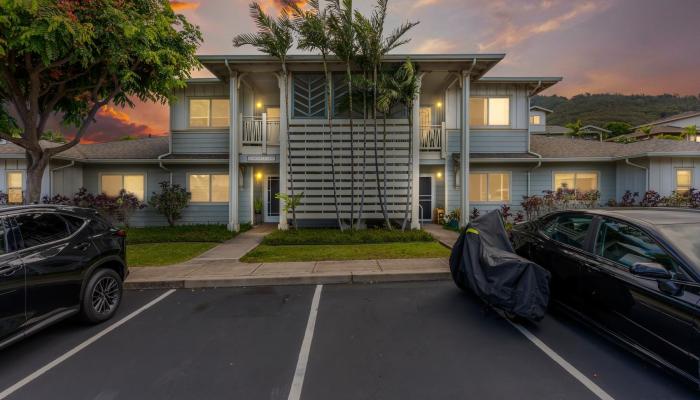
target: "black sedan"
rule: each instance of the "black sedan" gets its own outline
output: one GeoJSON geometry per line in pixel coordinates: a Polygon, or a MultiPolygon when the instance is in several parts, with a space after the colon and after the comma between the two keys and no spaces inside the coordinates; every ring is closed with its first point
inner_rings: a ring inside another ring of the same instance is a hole
{"type": "Polygon", "coordinates": [[[125,259],[125,232],[114,228],[93,210],[59,206],[25,206],[0,209],[0,349],[62,319],[78,314],[87,322],[99,323],[112,317],[119,306],[122,295],[122,282],[128,272],[125,259]]]}
{"type": "Polygon", "coordinates": [[[553,302],[613,338],[638,354],[700,385],[700,212],[691,210],[653,209],[607,209],[603,210],[567,211],[552,213],[534,221],[518,225],[513,231],[513,240],[517,252],[548,269],[552,273],[551,292],[553,302]]]}

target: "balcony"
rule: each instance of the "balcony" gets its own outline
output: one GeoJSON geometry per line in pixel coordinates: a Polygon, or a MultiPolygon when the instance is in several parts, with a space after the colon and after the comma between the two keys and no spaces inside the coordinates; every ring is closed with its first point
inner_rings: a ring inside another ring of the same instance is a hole
{"type": "Polygon", "coordinates": [[[255,149],[259,149],[262,154],[268,153],[268,146],[279,146],[280,126],[280,122],[279,118],[268,117],[265,112],[258,116],[247,116],[241,115],[240,120],[241,142],[242,146],[255,149]]]}
{"type": "Polygon", "coordinates": [[[444,122],[439,125],[420,125],[420,151],[425,154],[434,154],[439,155],[443,159],[446,155],[446,135],[445,124],[444,122]]]}

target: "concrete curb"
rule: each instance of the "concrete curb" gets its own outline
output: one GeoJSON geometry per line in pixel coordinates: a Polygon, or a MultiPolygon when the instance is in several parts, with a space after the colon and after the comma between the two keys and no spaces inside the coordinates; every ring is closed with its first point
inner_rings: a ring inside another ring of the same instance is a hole
{"type": "Polygon", "coordinates": [[[404,282],[425,281],[446,280],[450,279],[450,271],[439,270],[415,271],[408,270],[404,271],[396,271],[378,272],[372,271],[348,273],[307,274],[291,275],[261,276],[225,277],[203,277],[163,280],[149,279],[128,281],[124,283],[124,289],[153,289],[212,288],[235,287],[266,286],[298,285],[335,284],[349,284],[353,283],[364,284],[387,282],[404,282]]]}

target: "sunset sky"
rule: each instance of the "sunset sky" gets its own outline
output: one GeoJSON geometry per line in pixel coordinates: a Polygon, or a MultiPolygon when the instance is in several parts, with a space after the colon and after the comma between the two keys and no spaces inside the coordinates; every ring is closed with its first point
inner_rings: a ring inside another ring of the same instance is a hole
{"type": "MultiPolygon", "coordinates": [[[[506,58],[488,75],[493,76],[564,76],[564,81],[543,93],[569,96],[580,93],[611,92],[629,94],[700,94],[700,0],[389,0],[388,26],[392,27],[405,20],[420,21],[419,25],[410,32],[411,42],[395,52],[400,53],[507,53],[506,58]]],[[[254,54],[251,48],[234,49],[230,41],[235,34],[255,30],[248,14],[248,0],[221,0],[187,1],[170,1],[174,8],[200,27],[205,38],[199,54],[254,54]]],[[[105,141],[127,135],[141,136],[168,134],[168,106],[152,104],[139,104],[133,109],[104,108],[86,141],[105,141]]],[[[275,13],[279,6],[279,0],[262,0],[265,10],[275,13]]],[[[370,11],[373,1],[355,0],[355,7],[363,11],[370,11]]],[[[206,76],[206,72],[195,72],[192,76],[206,76]]]]}

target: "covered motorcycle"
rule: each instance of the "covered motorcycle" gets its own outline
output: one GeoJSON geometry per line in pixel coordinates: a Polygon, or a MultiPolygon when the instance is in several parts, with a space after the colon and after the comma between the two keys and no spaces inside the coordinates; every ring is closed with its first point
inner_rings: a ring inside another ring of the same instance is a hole
{"type": "Polygon", "coordinates": [[[550,273],[540,266],[516,254],[513,248],[499,211],[494,210],[470,222],[465,230],[463,230],[453,248],[450,258],[450,268],[453,279],[460,288],[470,290],[488,304],[520,317],[535,321],[539,321],[544,317],[549,299],[549,289],[550,273]]]}

